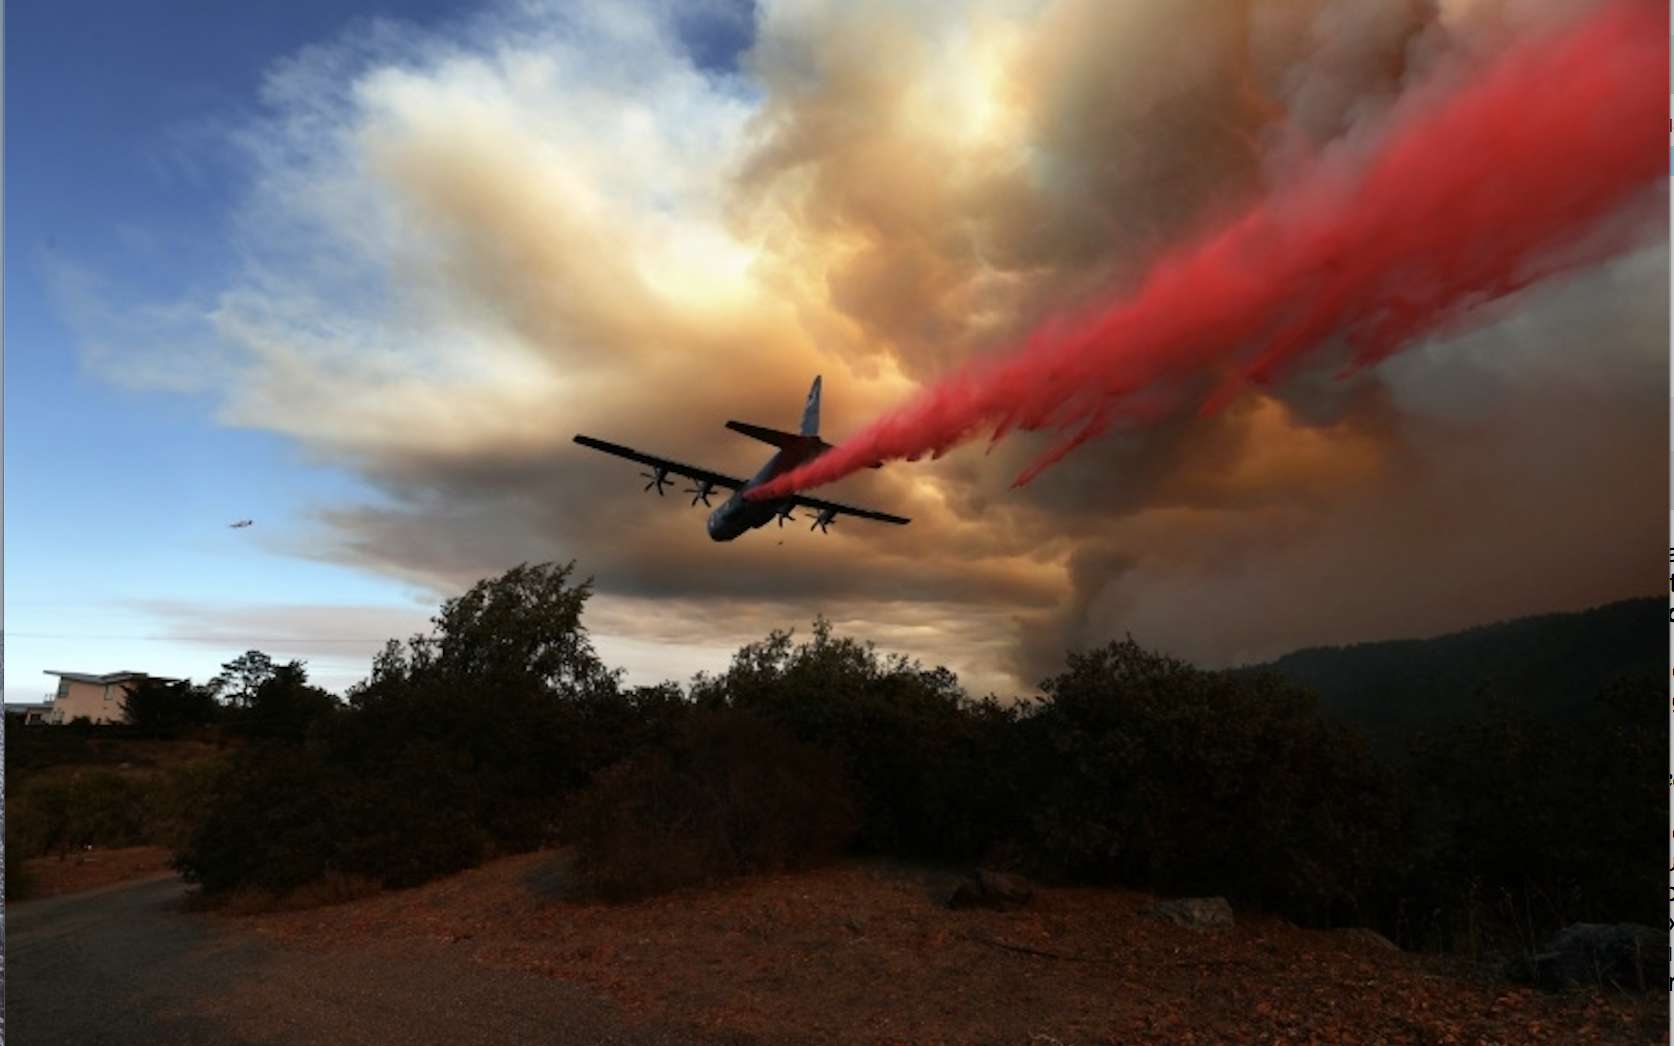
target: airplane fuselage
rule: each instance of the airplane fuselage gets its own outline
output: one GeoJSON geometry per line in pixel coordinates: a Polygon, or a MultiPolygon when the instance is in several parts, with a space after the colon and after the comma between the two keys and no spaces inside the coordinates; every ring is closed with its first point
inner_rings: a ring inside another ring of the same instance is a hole
{"type": "Polygon", "coordinates": [[[773,455],[742,489],[737,491],[709,515],[707,522],[708,534],[714,542],[730,541],[753,529],[766,525],[793,503],[788,499],[748,500],[746,493],[779,475],[819,456],[827,448],[815,446],[808,451],[781,449],[773,455]]]}
{"type": "Polygon", "coordinates": [[[772,457],[749,480],[676,461],[578,433],[573,441],[592,449],[636,462],[650,469],[639,474],[648,481],[642,489],[662,495],[671,473],[697,484],[684,492],[692,495],[691,504],[713,505],[709,498],[718,488],[735,492],[707,517],[707,532],[714,542],[728,542],[777,518],[781,523],[794,518],[790,512],[799,506],[813,512],[811,529],[824,533],[842,515],[901,525],[911,522],[907,518],[799,493],[766,500],[750,500],[749,494],[775,478],[809,462],[831,449],[819,436],[821,378],[816,375],[804,403],[800,426],[797,431],[784,431],[738,420],[727,420],[726,428],[777,448],[772,457]]]}

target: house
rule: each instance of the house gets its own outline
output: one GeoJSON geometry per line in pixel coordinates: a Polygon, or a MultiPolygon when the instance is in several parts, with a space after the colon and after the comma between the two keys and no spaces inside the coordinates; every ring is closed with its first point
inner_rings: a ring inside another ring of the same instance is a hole
{"type": "Polygon", "coordinates": [[[5,703],[5,712],[7,716],[15,717],[20,724],[28,726],[39,725],[47,722],[53,707],[50,701],[26,703],[5,703]]]}
{"type": "Polygon", "coordinates": [[[50,698],[51,708],[46,721],[53,724],[65,724],[84,716],[93,723],[120,723],[125,721],[123,701],[131,685],[149,679],[165,682],[178,682],[174,678],[153,676],[143,672],[121,671],[102,675],[48,670],[44,674],[59,677],[56,693],[50,698]]]}

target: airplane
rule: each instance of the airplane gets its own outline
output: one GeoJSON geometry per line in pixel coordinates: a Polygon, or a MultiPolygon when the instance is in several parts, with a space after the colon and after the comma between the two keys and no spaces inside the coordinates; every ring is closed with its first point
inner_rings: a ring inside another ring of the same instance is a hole
{"type": "Polygon", "coordinates": [[[708,535],[716,542],[729,541],[776,518],[781,529],[797,506],[818,512],[810,529],[825,532],[840,514],[901,525],[911,522],[907,518],[798,494],[772,500],[747,500],[745,493],[831,449],[818,435],[822,377],[816,376],[807,396],[799,433],[789,433],[734,420],[726,421],[727,428],[779,448],[751,479],[744,480],[641,452],[628,447],[579,434],[574,437],[575,443],[646,465],[654,471],[639,474],[649,480],[643,490],[655,488],[661,497],[670,473],[692,480],[695,485],[684,492],[694,495],[690,504],[712,507],[709,498],[715,488],[731,489],[734,493],[707,517],[708,535]]]}
{"type": "Polygon", "coordinates": [[[230,524],[229,523],[229,528],[245,528],[253,525],[253,521],[249,519],[243,519],[230,524]]]}

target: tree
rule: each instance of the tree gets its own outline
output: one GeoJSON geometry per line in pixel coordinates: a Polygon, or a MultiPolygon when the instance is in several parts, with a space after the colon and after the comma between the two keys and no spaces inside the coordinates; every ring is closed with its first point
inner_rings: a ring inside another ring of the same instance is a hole
{"type": "Polygon", "coordinates": [[[254,736],[301,741],[312,723],[339,708],[338,700],[326,691],[308,684],[304,661],[294,660],[274,669],[267,679],[259,684],[250,698],[245,725],[246,732],[254,736]]]}
{"type": "Polygon", "coordinates": [[[273,676],[275,669],[272,659],[262,651],[251,650],[222,665],[222,673],[211,682],[217,690],[225,694],[230,702],[237,707],[247,707],[253,698],[259,686],[273,676]]]}
{"type": "Polygon", "coordinates": [[[531,685],[563,697],[585,697],[614,692],[617,674],[606,669],[596,655],[580,617],[591,592],[591,579],[570,585],[574,561],[564,564],[521,564],[498,577],[477,582],[465,595],[448,600],[433,620],[434,634],[409,641],[409,658],[402,664],[387,647],[376,670],[383,673],[402,671],[421,673],[432,670],[453,681],[516,687],[531,685]]]}
{"type": "Polygon", "coordinates": [[[206,725],[214,721],[218,710],[212,691],[208,688],[193,685],[190,680],[171,682],[148,678],[128,687],[121,706],[129,724],[166,737],[188,727],[206,725]]]}

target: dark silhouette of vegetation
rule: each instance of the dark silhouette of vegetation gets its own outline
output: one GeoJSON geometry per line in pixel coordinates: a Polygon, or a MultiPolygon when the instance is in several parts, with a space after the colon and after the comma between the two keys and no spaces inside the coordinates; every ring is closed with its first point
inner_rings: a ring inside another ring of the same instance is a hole
{"type": "MultiPolygon", "coordinates": [[[[303,665],[268,666],[230,715],[250,746],[212,782],[178,853],[177,865],[212,897],[253,889],[276,896],[347,896],[369,884],[407,886],[502,853],[573,841],[579,874],[594,891],[615,898],[820,859],[845,844],[854,852],[1015,868],[1050,881],[1125,885],[1165,895],[1218,894],[1313,925],[1371,925],[1409,948],[1524,949],[1567,921],[1649,920],[1663,804],[1663,694],[1648,678],[1605,684],[1605,670],[1559,673],[1569,687],[1592,686],[1593,700],[1520,702],[1471,666],[1448,671],[1446,651],[1481,650],[1453,636],[1410,652],[1438,685],[1471,687],[1424,699],[1435,714],[1406,722],[1411,757],[1391,759],[1307,690],[1277,671],[1203,671],[1125,640],[1073,655],[1036,700],[1013,704],[968,698],[953,675],[833,634],[821,620],[803,642],[782,631],[741,649],[725,672],[679,686],[628,687],[596,657],[580,618],[590,589],[567,565],[523,565],[442,605],[429,634],[389,643],[342,705],[307,684],[303,665]]],[[[1557,632],[1594,635],[1598,620],[1586,615],[1541,619],[1545,644],[1575,651],[1557,632]]]]}
{"type": "Polygon", "coordinates": [[[128,724],[148,735],[159,737],[175,737],[186,731],[212,724],[219,718],[220,708],[212,688],[195,686],[188,680],[173,683],[149,678],[128,686],[121,706],[128,724]]]}
{"type": "MultiPolygon", "coordinates": [[[[352,689],[342,710],[288,721],[305,729],[255,734],[259,750],[228,780],[177,860],[185,876],[213,893],[247,885],[282,894],[326,873],[351,875],[391,886],[409,885],[478,862],[486,853],[524,851],[553,841],[563,804],[603,769],[667,732],[683,700],[675,687],[627,689],[599,662],[579,622],[589,585],[572,583],[573,565],[521,566],[443,604],[430,634],[387,644],[366,683],[352,689]]],[[[300,669],[292,679],[281,669],[252,693],[251,716],[257,716],[269,687],[293,695],[307,691],[300,669]]],[[[301,704],[318,712],[324,708],[311,698],[301,704]]],[[[289,696],[278,707],[296,707],[289,696]]]]}
{"type": "Polygon", "coordinates": [[[211,686],[219,696],[234,708],[246,707],[252,700],[259,686],[274,674],[275,667],[270,657],[261,651],[252,650],[222,665],[222,672],[211,681],[211,686]]]}
{"type": "Polygon", "coordinates": [[[27,781],[7,789],[7,830],[17,850],[7,849],[11,856],[63,855],[88,846],[127,846],[146,841],[147,809],[145,791],[114,770],[90,768],[67,775],[27,781]]]}
{"type": "Polygon", "coordinates": [[[779,631],[739,651],[727,673],[695,682],[691,696],[697,706],[747,711],[782,726],[796,738],[830,752],[848,765],[862,817],[857,843],[863,852],[943,859],[975,859],[1010,832],[1019,813],[1024,785],[1005,772],[1015,712],[993,700],[970,701],[946,668],[928,669],[901,656],[883,657],[871,645],[832,635],[828,622],[816,620],[810,641],[793,646],[791,633],[779,631]]]}
{"type": "Polygon", "coordinates": [[[1418,819],[1404,853],[1410,868],[1398,927],[1402,935],[1426,946],[1475,952],[1492,942],[1512,940],[1529,950],[1556,929],[1575,922],[1637,922],[1655,925],[1661,895],[1649,872],[1658,865],[1669,808],[1660,768],[1668,753],[1661,673],[1611,682],[1573,715],[1555,721],[1499,701],[1464,722],[1416,738],[1408,790],[1418,819]]]}
{"type": "Polygon", "coordinates": [[[1366,733],[1381,755],[1401,756],[1414,730],[1470,720],[1492,699],[1542,718],[1563,719],[1583,714],[1591,695],[1610,682],[1666,672],[1666,651],[1660,646],[1667,606],[1663,600],[1646,598],[1625,600],[1577,613],[1540,615],[1475,628],[1429,639],[1374,642],[1296,651],[1254,671],[1269,670],[1319,695],[1324,712],[1366,733]]]}
{"type": "Polygon", "coordinates": [[[4,863],[4,896],[6,901],[16,901],[25,900],[32,896],[38,888],[35,876],[30,872],[20,851],[17,847],[9,823],[5,835],[5,854],[0,858],[4,863]]]}
{"type": "Polygon", "coordinates": [[[1046,697],[1022,724],[1030,809],[1026,832],[1039,865],[1073,879],[1128,884],[1167,894],[1220,894],[1310,923],[1367,922],[1366,900],[1376,896],[1390,854],[1400,839],[1401,813],[1392,779],[1369,758],[1363,739],[1319,716],[1312,696],[1273,676],[1206,672],[1140,648],[1131,639],[1070,657],[1067,671],[1043,684],[1046,697]]]}
{"type": "Polygon", "coordinates": [[[856,814],[839,761],[749,714],[703,709],[690,713],[665,746],[645,749],[599,774],[569,808],[563,835],[579,847],[574,870],[581,889],[609,899],[623,900],[746,873],[777,871],[806,865],[835,855],[855,833],[856,814]]]}
{"type": "Polygon", "coordinates": [[[308,685],[304,662],[293,661],[272,669],[254,688],[235,722],[243,733],[253,737],[302,741],[313,724],[330,716],[341,707],[339,701],[325,690],[308,685]]]}

